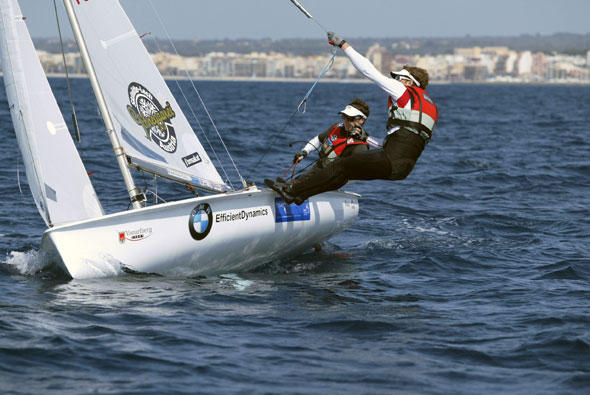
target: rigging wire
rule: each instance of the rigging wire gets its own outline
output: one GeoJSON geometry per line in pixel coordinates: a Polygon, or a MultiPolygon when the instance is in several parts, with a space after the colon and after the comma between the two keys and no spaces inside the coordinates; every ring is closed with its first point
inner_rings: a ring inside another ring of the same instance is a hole
{"type": "MultiPolygon", "coordinates": [[[[331,51],[332,55],[330,59],[324,67],[316,80],[301,101],[294,112],[291,115],[287,121],[274,138],[270,139],[269,143],[262,156],[254,166],[253,166],[251,171],[254,171],[260,164],[270,150],[272,143],[287,127],[298,112],[305,113],[306,111],[307,101],[313,90],[319,81],[332,66],[335,60],[337,50],[334,46],[331,51]],[[303,111],[300,110],[303,106],[303,111]]],[[[316,23],[326,34],[329,31],[315,18],[296,0],[290,0],[291,3],[298,9],[309,19],[316,23]]],[[[308,168],[307,167],[300,171],[300,172],[308,168]]],[[[292,144],[288,145],[292,147],[292,144]]]]}
{"type": "Polygon", "coordinates": [[[65,55],[62,36],[57,7],[56,0],[53,0],[54,8],[56,19],[57,28],[60,41],[60,45],[66,78],[67,87],[69,98],[70,103],[72,111],[72,119],[76,138],[78,143],[82,142],[78,126],[77,119],[71,88],[68,69],[65,55]]]}
{"type": "MultiPolygon", "coordinates": [[[[179,79],[174,79],[175,83],[181,94],[186,104],[189,109],[194,120],[199,128],[209,147],[211,151],[220,165],[222,171],[227,181],[231,185],[232,189],[234,189],[233,185],[229,179],[229,177],[217,153],[205,131],[190,102],[187,97],[178,80],[179,79]]],[[[154,44],[159,52],[162,52],[162,50],[156,39],[151,35],[151,39],[154,44]]],[[[145,35],[139,36],[141,37],[146,36],[145,35]]]]}
{"type": "MultiPolygon", "coordinates": [[[[144,188],[145,194],[147,198],[147,196],[150,194],[154,196],[154,204],[156,205],[158,204],[158,200],[160,200],[165,203],[167,203],[167,201],[161,197],[158,193],[157,178],[159,177],[155,174],[153,174],[153,183],[154,189],[153,191],[148,188],[147,183],[146,184],[144,188]]],[[[148,202],[146,197],[146,200],[146,207],[148,204],[148,202]]]]}
{"type": "MultiPolygon", "coordinates": [[[[68,93],[72,114],[72,119],[76,140],[78,144],[78,151],[81,158],[84,163],[85,161],[84,148],[81,141],[81,135],[79,129],[73,96],[71,88],[69,73],[64,49],[63,41],[59,19],[58,11],[57,9],[56,0],[53,0],[57,28],[60,41],[60,46],[66,79],[68,93]]],[[[95,173],[93,172],[88,172],[86,169],[89,176],[95,173]]]]}
{"type": "Polygon", "coordinates": [[[297,8],[309,19],[313,20],[324,32],[328,33],[328,30],[315,18],[296,0],[290,0],[293,5],[297,8]]]}
{"type": "MultiPolygon", "coordinates": [[[[190,82],[193,89],[197,95],[201,105],[205,112],[223,147],[244,187],[245,189],[247,185],[232,157],[221,135],[200,94],[196,87],[192,78],[189,74],[185,66],[184,71],[187,78],[190,82]]],[[[172,40],[170,35],[159,14],[153,5],[152,0],[148,0],[150,5],[165,33],[169,42],[177,56],[180,56],[177,49],[172,40]]],[[[213,151],[222,168],[227,180],[233,188],[233,186],[226,173],[224,168],[216,153],[214,149],[213,151]]],[[[188,100],[181,89],[183,95],[196,119],[196,117],[188,100]]]]}
{"type": "MultiPolygon", "coordinates": [[[[246,179],[242,176],[229,151],[199,92],[196,87],[192,78],[189,74],[185,66],[184,71],[206,114],[234,168],[244,187],[247,187],[246,179]]],[[[331,57],[320,73],[320,75],[308,91],[279,133],[285,130],[298,112],[305,113],[308,99],[318,82],[331,67],[333,65],[337,50],[333,48],[331,57]]],[[[233,186],[216,152],[208,138],[193,109],[177,80],[176,83],[198,125],[206,139],[220,165],[225,176],[229,183],[233,186]]],[[[180,57],[177,49],[172,40],[170,35],[159,14],[153,5],[152,0],[148,0],[149,4],[157,18],[165,33],[168,40],[176,55],[180,57]]],[[[327,29],[316,19],[300,4],[295,0],[290,0],[306,17],[314,21],[323,31],[327,32],[327,29]]],[[[269,143],[264,153],[255,165],[252,170],[256,169],[269,151],[272,141],[276,139],[276,135],[269,143]]],[[[160,50],[156,40],[154,39],[157,48],[160,50]]]]}
{"type": "Polygon", "coordinates": [[[334,62],[336,54],[336,50],[334,47],[331,52],[332,56],[323,68],[318,77],[311,87],[304,96],[293,113],[291,115],[281,129],[276,133],[275,133],[274,137],[270,138],[266,148],[265,149],[263,154],[252,168],[250,171],[250,173],[257,168],[268,153],[273,145],[274,141],[283,133],[295,117],[299,112],[304,113],[306,112],[306,108],[307,102],[313,90],[317,84],[320,80],[332,66],[334,62]],[[303,111],[300,110],[303,106],[303,111]]]}

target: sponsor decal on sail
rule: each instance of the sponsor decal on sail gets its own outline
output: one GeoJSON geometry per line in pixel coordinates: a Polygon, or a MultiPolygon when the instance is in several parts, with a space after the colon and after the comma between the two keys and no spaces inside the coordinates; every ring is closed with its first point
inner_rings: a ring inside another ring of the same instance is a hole
{"type": "Polygon", "coordinates": [[[154,141],[164,152],[173,153],[177,150],[177,138],[171,121],[176,115],[169,102],[163,107],[155,96],[146,88],[142,85],[136,82],[131,82],[128,87],[128,93],[130,105],[127,105],[127,109],[133,120],[145,130],[147,140],[154,141]]]}
{"type": "Polygon", "coordinates": [[[201,162],[202,160],[200,156],[197,152],[194,153],[189,155],[182,158],[182,159],[184,163],[187,168],[201,162]]]}

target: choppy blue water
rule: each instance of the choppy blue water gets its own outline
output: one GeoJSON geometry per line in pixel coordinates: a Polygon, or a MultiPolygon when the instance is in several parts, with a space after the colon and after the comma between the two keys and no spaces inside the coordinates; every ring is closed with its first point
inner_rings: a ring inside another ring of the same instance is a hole
{"type": "MultiPolygon", "coordinates": [[[[44,226],[28,193],[3,90],[0,94],[1,160],[0,177],[0,384],[3,393],[195,393],[199,392],[250,393],[588,393],[590,389],[590,148],[588,143],[590,87],[441,85],[429,89],[440,107],[441,119],[436,134],[409,178],[400,182],[373,181],[351,183],[344,188],[362,194],[359,219],[352,228],[333,238],[323,251],[264,265],[253,272],[211,277],[174,278],[138,274],[90,281],[69,280],[57,271],[40,271],[37,253],[44,226]],[[23,193],[18,192],[17,168],[20,172],[23,193]]],[[[304,114],[299,114],[287,129],[282,128],[311,84],[295,83],[199,82],[198,86],[242,174],[262,185],[262,178],[282,174],[300,144],[290,148],[289,141],[307,140],[337,119],[337,111],[356,95],[367,100],[372,109],[367,130],[382,136],[386,97],[371,84],[319,84],[304,114]],[[272,148],[258,167],[254,167],[270,144],[272,148]]],[[[82,153],[102,203],[109,213],[127,208],[127,199],[86,80],[73,81],[83,141],[82,153]]],[[[52,84],[66,116],[70,116],[64,79],[53,79],[52,84]]],[[[158,182],[158,192],[169,200],[188,196],[182,188],[158,182]]],[[[191,101],[197,102],[187,82],[182,82],[191,101]]],[[[151,186],[149,177],[140,181],[151,186]]]]}

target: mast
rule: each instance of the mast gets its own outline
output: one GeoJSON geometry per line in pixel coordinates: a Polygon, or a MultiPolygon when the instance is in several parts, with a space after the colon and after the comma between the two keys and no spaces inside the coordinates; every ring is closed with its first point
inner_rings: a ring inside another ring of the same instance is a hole
{"type": "Polygon", "coordinates": [[[114,126],[109,112],[91,60],[74,11],[72,4],[70,0],[63,0],[64,5],[83,61],[86,69],[88,73],[92,88],[94,93],[110,140],[131,201],[134,209],[138,209],[142,207],[141,202],[145,201],[145,197],[139,188],[135,186],[132,176],[127,164],[123,148],[115,132],[114,126]]]}

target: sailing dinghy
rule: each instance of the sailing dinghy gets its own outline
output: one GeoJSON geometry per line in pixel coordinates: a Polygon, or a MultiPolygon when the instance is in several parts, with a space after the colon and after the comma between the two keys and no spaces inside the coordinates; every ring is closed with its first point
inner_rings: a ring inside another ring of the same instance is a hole
{"type": "Polygon", "coordinates": [[[137,32],[117,0],[84,1],[64,0],[64,5],[90,79],[104,123],[133,206],[130,210],[105,215],[42,69],[20,9],[16,0],[0,0],[1,59],[11,116],[33,198],[48,228],[43,234],[41,248],[45,263],[58,263],[72,278],[91,278],[118,275],[126,270],[167,274],[211,275],[249,270],[266,262],[299,253],[343,230],[352,224],[358,215],[358,195],[344,192],[328,192],[311,198],[301,205],[287,205],[273,191],[245,185],[239,191],[224,181],[194,133],[189,123],[151,59],[137,32]],[[146,207],[144,194],[134,184],[130,169],[136,169],[181,183],[212,194],[146,207]]]}

